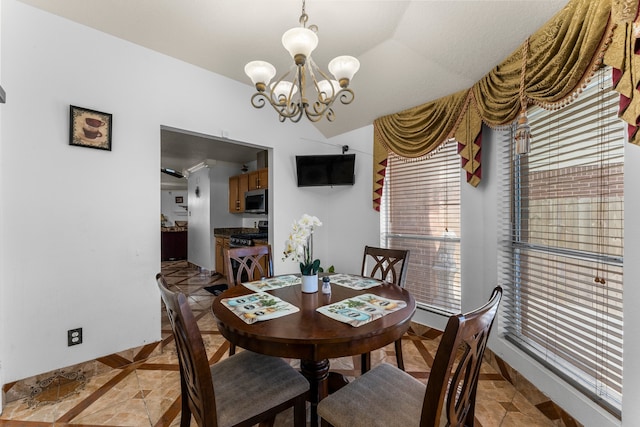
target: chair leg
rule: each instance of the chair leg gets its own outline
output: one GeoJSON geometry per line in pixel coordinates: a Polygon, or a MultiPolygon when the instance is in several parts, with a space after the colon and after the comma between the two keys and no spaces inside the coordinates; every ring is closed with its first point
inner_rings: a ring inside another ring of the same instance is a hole
{"type": "Polygon", "coordinates": [[[371,366],[371,354],[369,353],[365,353],[361,355],[361,374],[363,374],[370,370],[371,366]]]}
{"type": "Polygon", "coordinates": [[[404,366],[402,350],[402,341],[403,340],[399,339],[395,342],[395,348],[397,363],[398,368],[404,371],[405,370],[404,366]]]}
{"type": "Polygon", "coordinates": [[[182,371],[182,367],[180,365],[181,389],[181,414],[180,427],[190,427],[191,421],[191,411],[188,404],[188,393],[187,386],[184,380],[184,375],[182,371]]]}
{"type": "Polygon", "coordinates": [[[229,352],[229,356],[231,356],[235,354],[236,350],[236,345],[232,343],[230,343],[229,352]]]}
{"type": "Polygon", "coordinates": [[[301,397],[297,398],[294,404],[294,427],[306,427],[306,396],[301,397]]]}

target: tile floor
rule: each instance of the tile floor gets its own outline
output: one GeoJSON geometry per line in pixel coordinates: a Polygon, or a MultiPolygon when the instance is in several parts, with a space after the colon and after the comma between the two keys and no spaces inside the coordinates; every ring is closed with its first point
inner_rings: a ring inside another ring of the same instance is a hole
{"type": "MultiPolygon", "coordinates": [[[[179,426],[180,414],[179,374],[175,349],[168,320],[164,318],[162,329],[163,341],[140,348],[102,358],[91,364],[60,370],[42,377],[28,389],[27,397],[8,402],[0,418],[0,426],[14,427],[75,426],[179,426]]],[[[484,363],[478,389],[476,409],[476,427],[526,427],[563,425],[559,418],[543,414],[538,408],[544,409],[540,404],[534,405],[495,369],[488,363],[484,363]]],[[[222,279],[204,274],[182,262],[163,262],[162,270],[170,284],[188,295],[203,335],[211,363],[227,357],[228,344],[218,331],[210,311],[212,295],[202,288],[222,279]]],[[[421,381],[426,382],[429,370],[429,364],[435,354],[441,332],[414,323],[402,342],[406,371],[421,381]]],[[[331,360],[331,367],[351,379],[359,372],[359,356],[331,360]]],[[[395,364],[394,349],[391,345],[372,354],[372,366],[383,361],[395,364]]],[[[292,413],[285,413],[276,418],[276,426],[292,425],[292,413]]],[[[16,385],[9,385],[8,396],[12,393],[11,387],[20,388],[16,385]]]]}

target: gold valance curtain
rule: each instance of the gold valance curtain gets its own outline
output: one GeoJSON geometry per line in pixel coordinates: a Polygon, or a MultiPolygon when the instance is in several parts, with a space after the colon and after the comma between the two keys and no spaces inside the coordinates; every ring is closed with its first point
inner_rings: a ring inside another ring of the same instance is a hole
{"type": "Polygon", "coordinates": [[[573,101],[586,82],[601,65],[606,51],[607,57],[605,62],[618,70],[619,84],[617,88],[622,94],[621,106],[626,104],[621,118],[635,126],[640,112],[640,97],[633,98],[638,81],[635,72],[640,64],[634,52],[636,42],[632,24],[636,14],[638,0],[571,0],[566,6],[508,57],[469,89],[451,95],[401,112],[378,118],[374,122],[373,208],[379,210],[387,157],[390,152],[407,159],[422,159],[452,137],[457,140],[462,167],[467,171],[467,182],[476,187],[481,179],[482,122],[491,127],[506,126],[515,120],[519,112],[529,104],[536,104],[550,110],[573,101]]]}

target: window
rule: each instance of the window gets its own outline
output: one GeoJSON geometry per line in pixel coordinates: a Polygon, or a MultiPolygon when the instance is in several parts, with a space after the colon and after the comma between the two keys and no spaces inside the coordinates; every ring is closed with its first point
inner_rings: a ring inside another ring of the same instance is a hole
{"type": "Polygon", "coordinates": [[[388,159],[381,209],[381,246],[410,250],[410,259],[407,274],[406,287],[414,296],[419,305],[434,311],[448,314],[460,312],[460,162],[455,141],[450,141],[432,156],[424,160],[404,160],[392,155],[388,159]]]}
{"type": "Polygon", "coordinates": [[[501,164],[506,164],[502,189],[503,199],[500,244],[500,281],[505,291],[501,324],[506,337],[612,413],[620,416],[622,389],[622,363],[623,321],[622,317],[623,265],[623,201],[624,124],[617,118],[618,95],[611,90],[610,70],[601,70],[575,102],[560,110],[550,112],[537,107],[529,110],[532,138],[531,153],[519,156],[513,153],[513,134],[503,142],[501,164]]]}

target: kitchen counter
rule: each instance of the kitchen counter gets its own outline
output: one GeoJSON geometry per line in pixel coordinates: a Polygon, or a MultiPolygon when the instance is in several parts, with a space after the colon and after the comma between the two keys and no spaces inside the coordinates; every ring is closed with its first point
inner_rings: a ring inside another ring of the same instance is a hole
{"type": "Polygon", "coordinates": [[[257,228],[245,227],[231,227],[227,228],[214,228],[214,237],[229,237],[234,234],[255,233],[259,232],[257,228]]]}

